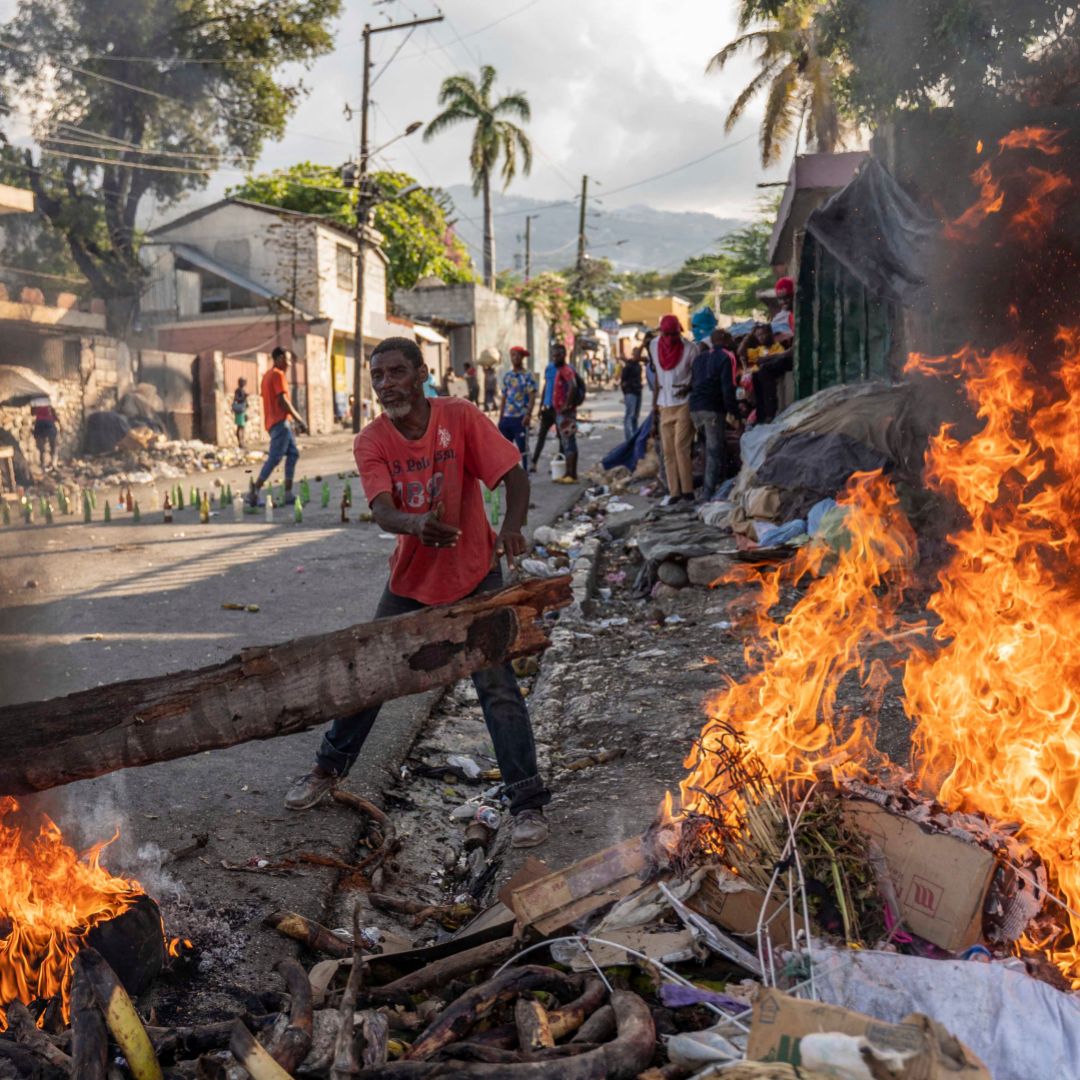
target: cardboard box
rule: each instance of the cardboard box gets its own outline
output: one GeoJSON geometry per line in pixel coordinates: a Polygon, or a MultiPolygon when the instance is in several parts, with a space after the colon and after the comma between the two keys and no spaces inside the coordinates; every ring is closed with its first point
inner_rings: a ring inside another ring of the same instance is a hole
{"type": "Polygon", "coordinates": [[[924,1033],[916,1024],[890,1024],[841,1007],[795,998],[778,990],[762,988],[755,1000],[747,1046],[747,1059],[801,1065],[800,1040],[811,1033],[833,1032],[864,1037],[871,1046],[884,1051],[917,1052],[924,1046],[924,1033]]]}
{"type": "Polygon", "coordinates": [[[854,828],[877,843],[882,851],[892,877],[905,926],[917,935],[950,952],[962,951],[981,940],[984,908],[996,865],[993,855],[973,841],[969,843],[954,836],[926,831],[909,819],[890,813],[872,802],[854,799],[845,801],[844,818],[854,828]]]}
{"type": "MultiPolygon", "coordinates": [[[[749,943],[756,950],[756,930],[766,895],[748,882],[738,877],[723,867],[717,866],[708,871],[696,892],[685,901],[687,907],[721,928],[741,937],[754,939],[749,943]]],[[[791,921],[788,913],[776,914],[785,903],[774,895],[769,899],[766,909],[766,918],[769,922],[770,940],[774,946],[787,947],[791,945],[791,921]]],[[[805,924],[801,916],[796,916],[795,923],[798,930],[805,929],[805,924]]]]}
{"type": "Polygon", "coordinates": [[[624,842],[591,855],[563,870],[552,873],[513,891],[511,895],[511,905],[523,929],[532,929],[543,935],[552,934],[628,895],[641,886],[647,868],[642,837],[636,836],[624,842]]]}
{"type": "Polygon", "coordinates": [[[763,988],[755,1001],[746,1058],[758,1061],[783,1062],[796,1066],[804,1064],[801,1042],[809,1034],[836,1033],[865,1039],[871,1049],[883,1055],[900,1054],[905,1059],[899,1073],[887,1072],[898,1080],[991,1080],[989,1071],[969,1049],[954,1038],[939,1024],[920,1014],[911,1014],[895,1025],[841,1007],[795,998],[776,990],[763,988]]]}

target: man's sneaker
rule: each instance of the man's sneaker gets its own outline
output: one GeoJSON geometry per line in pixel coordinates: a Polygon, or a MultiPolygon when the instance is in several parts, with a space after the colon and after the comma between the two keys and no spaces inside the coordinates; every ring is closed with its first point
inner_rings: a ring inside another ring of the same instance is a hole
{"type": "Polygon", "coordinates": [[[512,821],[512,848],[525,848],[537,846],[545,842],[548,838],[550,831],[542,810],[536,809],[526,809],[513,816],[512,821]]]}
{"type": "Polygon", "coordinates": [[[680,497],[669,494],[663,497],[659,505],[664,508],[677,504],[680,497]]]}
{"type": "Polygon", "coordinates": [[[336,776],[319,775],[313,772],[301,777],[292,784],[284,800],[287,809],[299,811],[305,810],[313,807],[338,786],[339,780],[336,776]]]}

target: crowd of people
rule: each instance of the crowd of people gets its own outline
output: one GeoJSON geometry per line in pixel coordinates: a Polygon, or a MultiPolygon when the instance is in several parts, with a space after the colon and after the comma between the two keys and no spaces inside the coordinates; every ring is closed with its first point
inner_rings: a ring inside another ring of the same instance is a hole
{"type": "Polygon", "coordinates": [[[713,312],[706,307],[693,315],[691,337],[685,336],[678,316],[664,315],[657,330],[649,332],[621,367],[620,386],[624,401],[624,433],[628,444],[638,437],[644,391],[651,391],[650,432],[658,437],[667,492],[665,504],[712,499],[723,480],[733,473],[737,464],[738,439],[745,427],[773,420],[779,408],[779,387],[785,375],[793,369],[793,281],[785,276],[775,284],[778,310],[772,321],[720,328],[713,312]],[[693,464],[695,441],[699,441],[704,453],[704,478],[699,492],[695,489],[693,464]]]}

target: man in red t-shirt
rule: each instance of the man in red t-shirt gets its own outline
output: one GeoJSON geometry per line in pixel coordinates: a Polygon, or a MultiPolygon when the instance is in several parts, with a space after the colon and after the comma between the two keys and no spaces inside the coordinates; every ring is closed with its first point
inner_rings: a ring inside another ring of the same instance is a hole
{"type": "Polygon", "coordinates": [[[272,366],[263,376],[260,388],[265,426],[270,436],[270,443],[266,459],[258,477],[253,483],[248,498],[250,505],[258,505],[258,492],[281,460],[285,458],[285,473],[284,484],[287,504],[296,501],[291,489],[299,452],[290,424],[290,418],[301,434],[306,430],[306,424],[292,404],[285,375],[291,353],[280,346],[272,351],[272,366]]]}
{"type": "MultiPolygon", "coordinates": [[[[353,451],[366,496],[379,528],[399,536],[390,561],[390,578],[374,616],[381,618],[455,601],[502,586],[498,557],[505,556],[509,565],[526,550],[522,531],[529,503],[529,485],[517,448],[503,437],[493,423],[467,401],[454,397],[426,398],[423,388],[428,374],[418,345],[408,338],[387,338],[376,347],[371,356],[371,383],[385,412],[356,437],[353,451]],[[507,507],[503,528],[496,537],[485,514],[481,483],[494,490],[500,483],[506,487],[507,507]]],[[[539,774],[530,719],[513,671],[509,663],[475,672],[473,679],[510,802],[514,847],[541,844],[549,835],[542,808],[551,798],[539,774]]],[[[294,783],[286,798],[286,807],[300,811],[315,805],[349,772],[379,712],[378,706],[335,720],[321,743],[314,770],[294,783]]]]}

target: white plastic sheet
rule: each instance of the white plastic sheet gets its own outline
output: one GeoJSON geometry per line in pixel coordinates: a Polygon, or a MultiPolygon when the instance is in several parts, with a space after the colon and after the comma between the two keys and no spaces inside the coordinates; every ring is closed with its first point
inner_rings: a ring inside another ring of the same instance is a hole
{"type": "Polygon", "coordinates": [[[841,951],[815,948],[815,988],[818,999],[862,1012],[891,1023],[913,1012],[924,1013],[942,1024],[983,1060],[995,1080],[1080,1077],[1080,1000],[1000,963],[935,960],[874,951],[841,951]]]}

